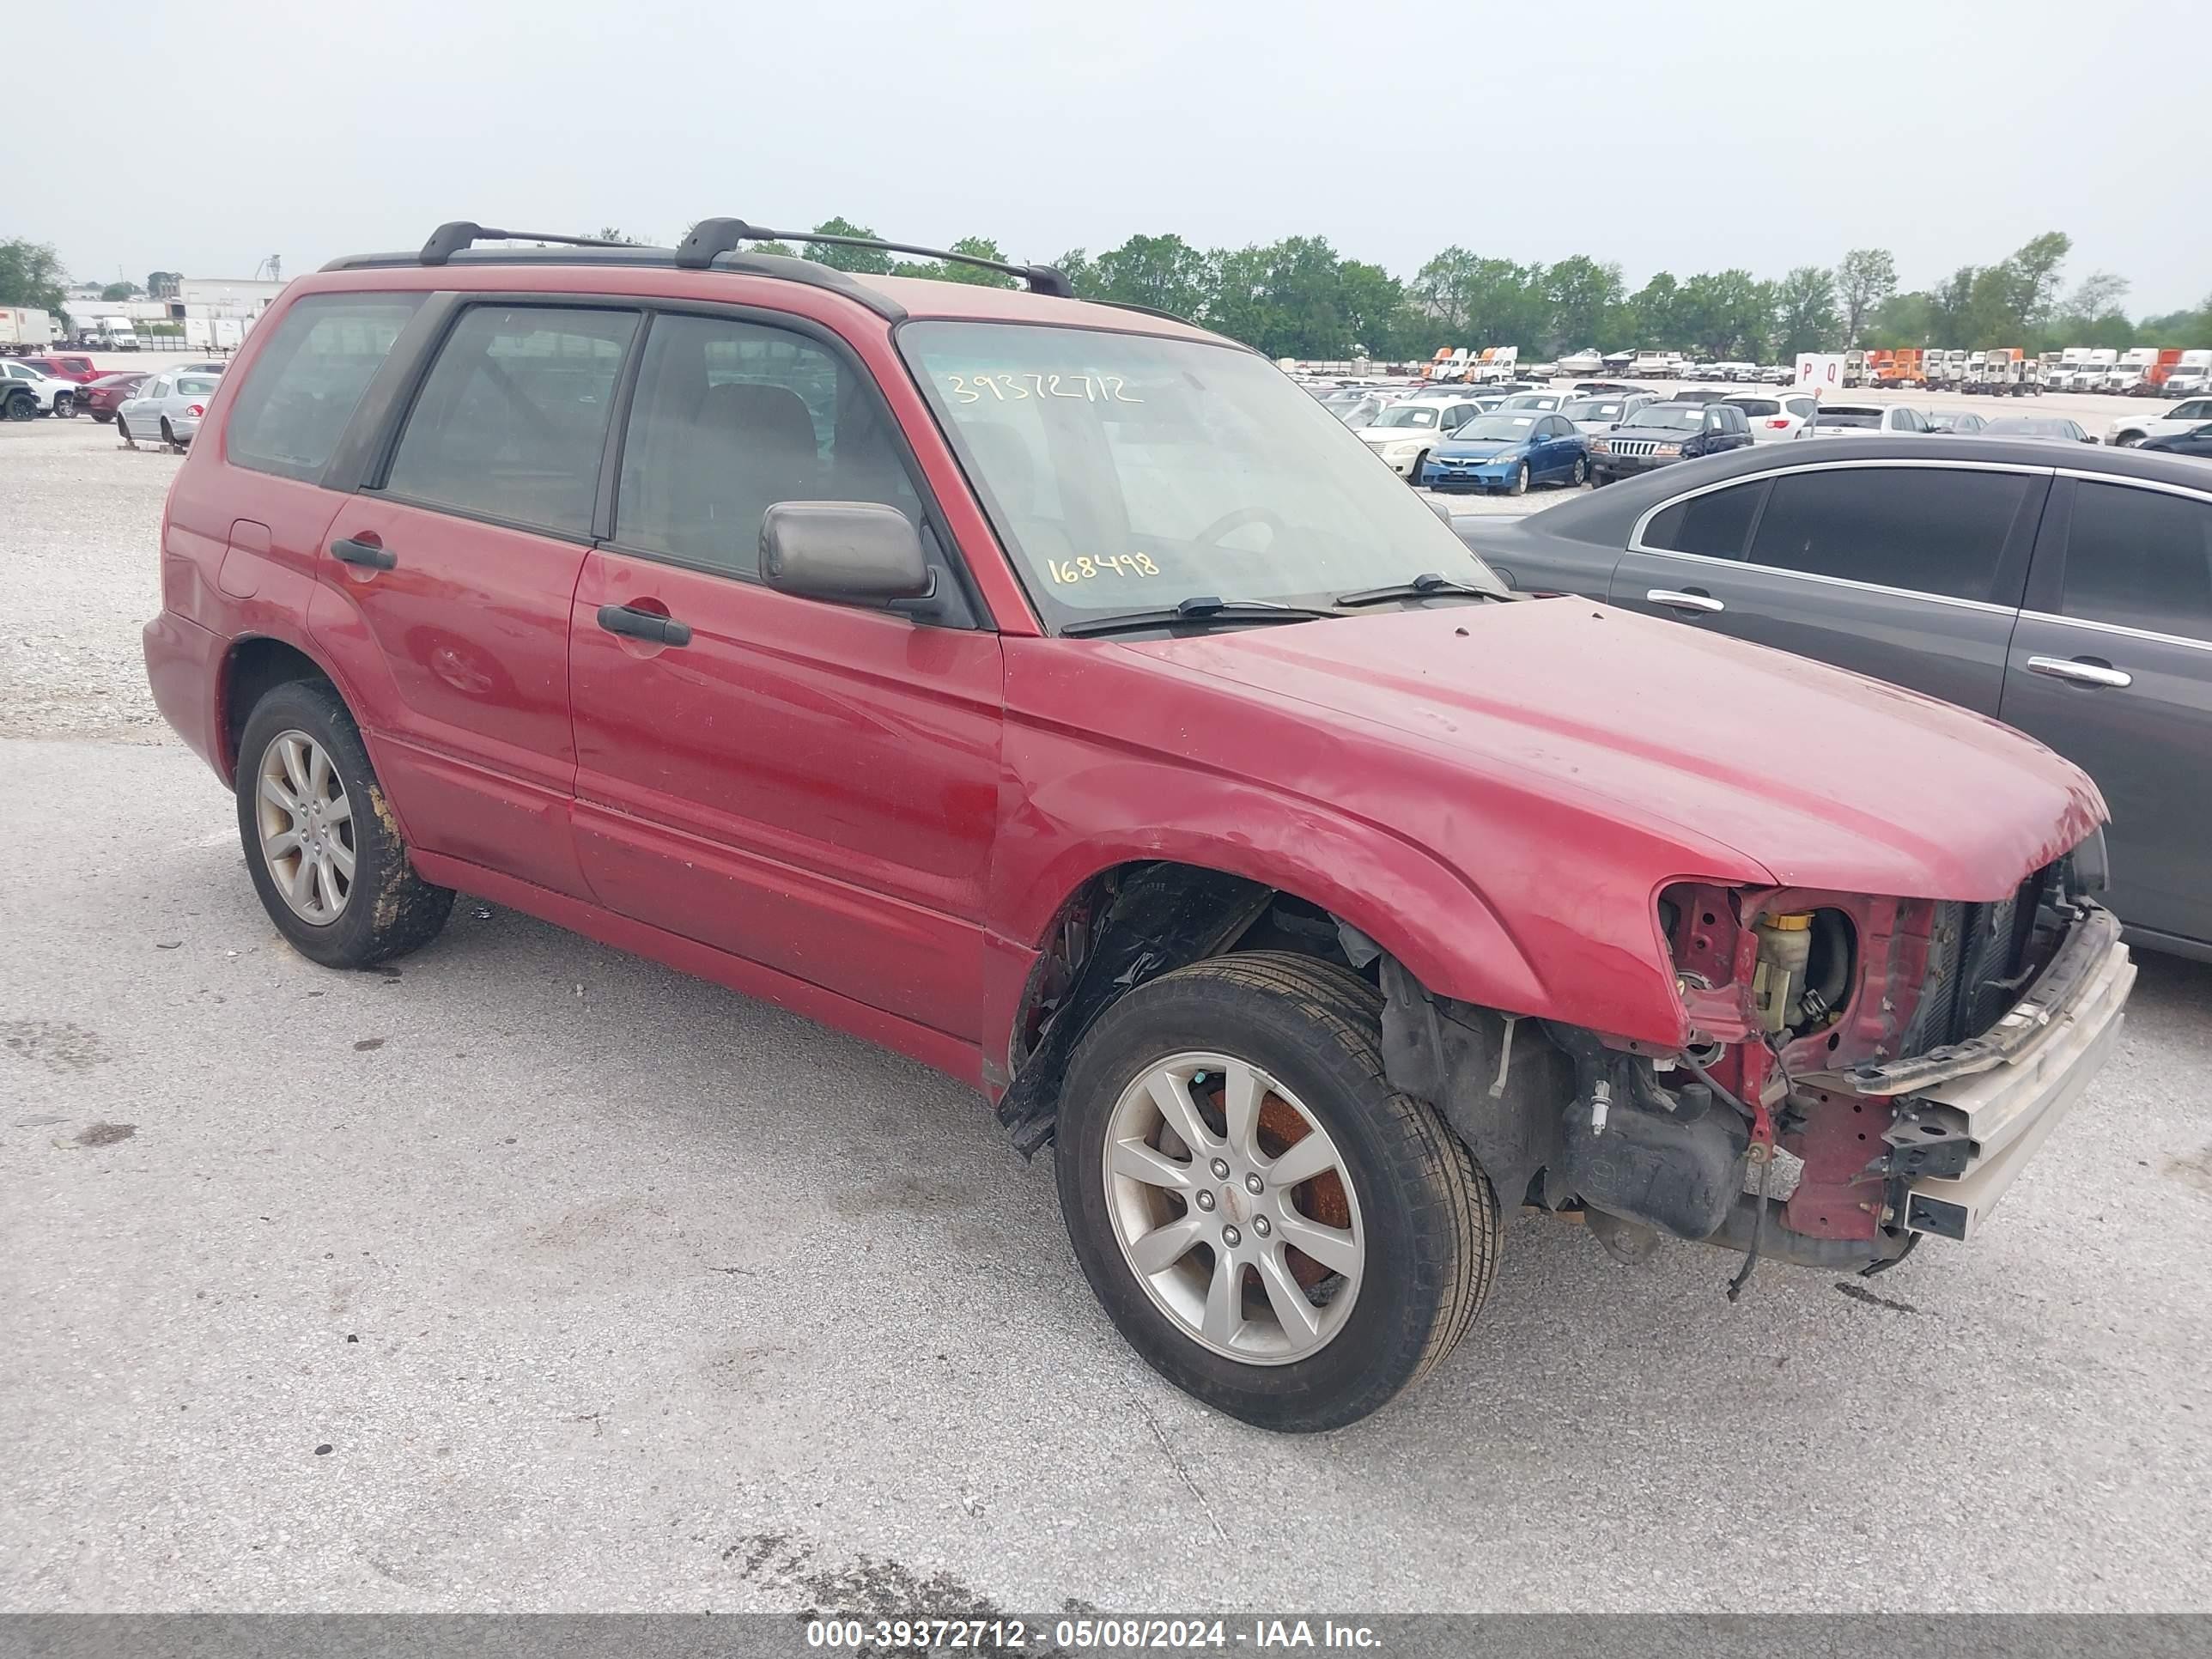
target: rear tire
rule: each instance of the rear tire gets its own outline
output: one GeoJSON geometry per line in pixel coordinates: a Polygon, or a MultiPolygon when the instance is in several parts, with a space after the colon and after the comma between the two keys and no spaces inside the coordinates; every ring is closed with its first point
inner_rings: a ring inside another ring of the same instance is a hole
{"type": "Polygon", "coordinates": [[[1578,456],[1576,460],[1570,481],[1571,487],[1578,489],[1583,486],[1589,477],[1589,469],[1586,459],[1578,456]]]}
{"type": "Polygon", "coordinates": [[[1350,969],[1294,955],[1258,951],[1201,961],[1134,989],[1108,1008],[1077,1048],[1064,1088],[1054,1144],[1055,1179],[1074,1251],[1103,1307],[1126,1340],[1162,1376],[1208,1405],[1266,1429],[1304,1433],[1337,1428],[1372,1413],[1439,1364],[1469,1328],[1495,1279],[1503,1222],[1489,1180],[1435,1110],[1389,1085],[1380,1054],[1381,994],[1350,969]],[[1240,1126],[1230,1115],[1232,1097],[1252,1103],[1240,1126]],[[1300,1239],[1332,1258],[1305,1255],[1300,1239]]]}
{"type": "Polygon", "coordinates": [[[117,417],[112,410],[95,409],[88,411],[93,419],[98,423],[110,423],[115,421],[117,417]]]}
{"type": "Polygon", "coordinates": [[[13,422],[27,422],[33,419],[39,412],[34,398],[27,394],[18,393],[7,397],[4,405],[5,419],[13,422]]]}
{"type": "Polygon", "coordinates": [[[454,900],[453,891],[426,883],[416,874],[355,722],[334,690],[325,682],[309,680],[280,684],[255,705],[240,744],[236,795],[240,832],[253,884],[277,930],[300,953],[326,967],[362,969],[419,948],[441,931],[454,900]]]}

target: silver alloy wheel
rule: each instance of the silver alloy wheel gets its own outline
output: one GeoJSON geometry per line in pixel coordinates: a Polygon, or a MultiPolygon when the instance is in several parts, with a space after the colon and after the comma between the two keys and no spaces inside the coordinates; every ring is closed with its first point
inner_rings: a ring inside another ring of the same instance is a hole
{"type": "Polygon", "coordinates": [[[1357,1299],[1364,1260],[1364,1225],[1349,1170],[1327,1131],[1283,1085],[1243,1060],[1215,1053],[1184,1053],[1168,1057],[1128,1085],[1109,1115],[1101,1169],[1109,1216],[1125,1260],[1153,1302],[1184,1334],[1216,1354],[1250,1364],[1283,1364],[1310,1357],[1340,1334],[1357,1299]]]}
{"type": "Polygon", "coordinates": [[[324,926],[335,922],[343,912],[354,881],[356,852],[351,805],[329,756],[315,739],[295,728],[279,732],[264,750],[256,782],[256,818],[264,861],[275,886],[295,914],[311,924],[324,926]]]}

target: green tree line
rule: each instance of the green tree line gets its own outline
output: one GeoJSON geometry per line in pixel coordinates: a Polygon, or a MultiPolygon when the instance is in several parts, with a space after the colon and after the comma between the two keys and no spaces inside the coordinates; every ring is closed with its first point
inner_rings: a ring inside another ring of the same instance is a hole
{"type": "MultiPolygon", "coordinates": [[[[1798,352],[1863,346],[2022,347],[2033,352],[2068,345],[2212,347],[2212,293],[2197,308],[2133,319],[2123,310],[2126,281],[2100,271],[2067,290],[2059,278],[2071,239],[2051,231],[1990,265],[1965,267],[1933,289],[1900,291],[1893,255],[1879,248],[1850,250],[1832,267],[1803,265],[1767,280],[1740,267],[1680,277],[1662,270],[1632,292],[1619,264],[1577,254],[1547,266],[1446,247],[1404,282],[1376,265],[1341,257],[1324,237],[1293,237],[1261,246],[1203,249],[1175,234],[1139,235],[1103,253],[1074,248],[1055,261],[1083,296],[1153,307],[1200,322],[1275,356],[1417,360],[1442,346],[1512,344],[1540,359],[1581,349],[1674,349],[1715,358],[1785,362],[1798,352]]],[[[924,276],[1007,286],[1011,280],[969,267],[903,262],[875,250],[806,246],[800,254],[854,272],[924,276]]],[[[954,250],[1004,259],[994,240],[970,236],[954,250]]],[[[871,236],[869,229],[838,217],[815,228],[818,234],[871,236]]]]}

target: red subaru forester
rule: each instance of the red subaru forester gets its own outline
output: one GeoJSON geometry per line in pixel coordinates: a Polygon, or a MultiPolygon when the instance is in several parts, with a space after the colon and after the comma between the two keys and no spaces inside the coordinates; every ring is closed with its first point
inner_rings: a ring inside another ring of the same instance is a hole
{"type": "Polygon", "coordinates": [[[1027,290],[849,274],[744,246],[775,232],[709,219],[678,249],[476,246],[504,233],[447,225],[420,252],[349,258],[289,287],[224,379],[168,499],[148,671],[163,713],[233,790],[251,876],[277,930],[314,961],[355,969],[429,942],[463,889],[881,1042],[979,1087],[1025,1152],[1049,1143],[1074,1250],[1113,1321],[1158,1370],[1213,1406],[1269,1427],[1319,1430],[1370,1413],[1449,1352],[1485,1300],[1510,1208],[1573,1213],[1625,1255],[1671,1235],[1832,1270],[1885,1266],[1927,1234],[1966,1239],[2111,1053],[2134,971],[2099,887],[2104,804],[2081,772],[2007,727],[1847,673],[1571,598],[1516,597],[1354,436],[1252,351],[1164,315],[1075,300],[1048,267],[994,267],[1027,290]]]}

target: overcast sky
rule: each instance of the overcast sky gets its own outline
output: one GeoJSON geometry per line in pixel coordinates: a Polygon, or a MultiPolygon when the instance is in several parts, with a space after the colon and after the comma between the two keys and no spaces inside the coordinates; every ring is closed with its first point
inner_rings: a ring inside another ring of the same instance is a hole
{"type": "Polygon", "coordinates": [[[295,275],[343,252],[416,245],[441,219],[586,233],[605,223],[665,240],[709,213],[796,228],[841,213],[896,239],[929,243],[983,234],[1027,260],[1170,230],[1207,247],[1313,233],[1404,276],[1449,243],[1526,263],[1583,252],[1620,264],[1628,279],[1741,265],[1765,277],[1867,244],[1893,248],[1905,286],[1920,288],[2055,228],[2074,237],[2069,283],[2102,267],[2129,277],[2133,313],[2192,306],[2212,290],[2212,193],[2203,147],[2212,0],[1426,0],[1032,1],[1029,3],[611,0],[190,0],[171,7],[37,7],[59,107],[9,121],[0,233],[53,242],[76,276],[245,276],[271,252],[295,275]]]}

